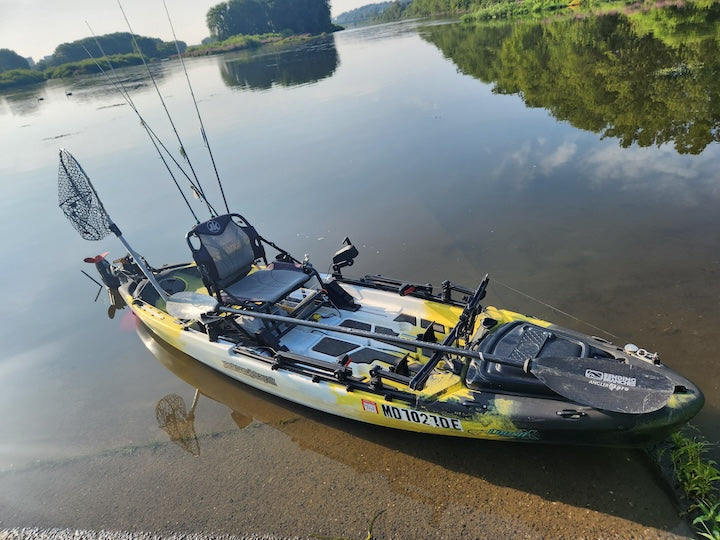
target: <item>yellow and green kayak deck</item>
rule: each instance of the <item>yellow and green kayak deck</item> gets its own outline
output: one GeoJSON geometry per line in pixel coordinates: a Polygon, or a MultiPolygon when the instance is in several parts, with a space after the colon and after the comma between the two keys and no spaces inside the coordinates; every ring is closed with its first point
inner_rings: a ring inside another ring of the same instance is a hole
{"type": "MultiPolygon", "coordinates": [[[[389,344],[378,340],[293,325],[270,325],[252,317],[224,315],[203,321],[180,321],[166,313],[164,300],[140,278],[122,286],[126,302],[148,328],[172,346],[232,378],[291,401],[346,418],[394,428],[443,435],[490,439],[606,445],[635,445],[661,438],[696,414],[703,405],[702,393],[691,383],[668,369],[668,376],[675,377],[677,391],[663,408],[648,414],[613,413],[574,403],[552,392],[530,374],[488,361],[448,359],[437,364],[420,390],[411,389],[408,382],[428,361],[433,351],[389,344]],[[273,334],[275,341],[262,337],[273,334]]],[[[284,315],[291,314],[299,304],[312,306],[301,314],[307,320],[415,340],[431,327],[440,341],[457,323],[463,308],[456,304],[394,293],[368,282],[336,280],[360,309],[342,309],[326,301],[313,289],[300,289],[278,304],[268,307],[269,311],[284,315]]],[[[610,343],[560,328],[548,322],[488,306],[478,316],[475,335],[481,335],[480,349],[511,351],[529,345],[537,346],[538,334],[545,340],[539,347],[578,347],[578,354],[617,354],[620,349],[610,343]]],[[[197,268],[190,264],[160,269],[156,278],[167,292],[194,291],[207,293],[197,268]]]]}

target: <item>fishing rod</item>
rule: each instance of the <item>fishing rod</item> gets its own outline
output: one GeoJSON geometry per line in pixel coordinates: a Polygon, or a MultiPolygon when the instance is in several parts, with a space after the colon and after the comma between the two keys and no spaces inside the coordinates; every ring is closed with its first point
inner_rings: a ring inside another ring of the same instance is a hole
{"type": "Polygon", "coordinates": [[[96,66],[107,79],[116,91],[122,95],[126,102],[137,116],[156,150],[184,201],[196,222],[199,223],[199,220],[178,182],[162,152],[161,148],[172,161],[188,181],[194,194],[203,200],[211,213],[215,212],[211,205],[200,193],[198,188],[179,162],[175,158],[159,137],[152,129],[143,117],[135,105],[128,90],[124,85],[121,78],[116,73],[114,68],[92,28],[86,21],[88,27],[103,58],[105,58],[113,77],[111,77],[85,45],[81,44],[88,57],[92,59],[96,66]]]}
{"type": "MultiPolygon", "coordinates": [[[[131,39],[151,80],[175,135],[179,144],[181,154],[187,162],[194,178],[200,194],[207,203],[207,200],[203,188],[197,175],[174,123],[154,77],[145,59],[141,49],[138,43],[131,25],[120,0],[116,0],[130,32],[131,39]]],[[[208,204],[212,217],[218,215],[208,204]]]]}
{"type": "Polygon", "coordinates": [[[581,319],[552,305],[530,295],[511,286],[500,281],[496,278],[494,278],[494,282],[501,286],[522,296],[529,299],[572,319],[582,324],[584,324],[609,336],[617,339],[618,336],[604,329],[594,325],[591,323],[581,319]]]}
{"type": "Polygon", "coordinates": [[[230,213],[229,207],[225,195],[214,158],[206,133],[204,125],[198,106],[193,89],[184,61],[183,56],[180,50],[174,27],[165,0],[162,1],[172,33],[178,57],[182,66],[192,99],[200,126],[201,135],[209,154],[210,158],[215,174],[224,205],[227,213],[230,213]]]}
{"type": "MultiPolygon", "coordinates": [[[[178,190],[181,196],[196,222],[199,223],[199,220],[168,164],[158,145],[158,143],[165,148],[163,144],[144,120],[135,106],[125,88],[121,90],[92,55],[84,45],[81,46],[93,61],[100,71],[124,98],[130,107],[138,116],[142,125],[149,137],[151,142],[158,153],[160,158],[178,190]]],[[[112,68],[112,64],[108,59],[108,65],[112,68]]],[[[172,155],[168,153],[171,159],[173,159],[172,155]]]]}

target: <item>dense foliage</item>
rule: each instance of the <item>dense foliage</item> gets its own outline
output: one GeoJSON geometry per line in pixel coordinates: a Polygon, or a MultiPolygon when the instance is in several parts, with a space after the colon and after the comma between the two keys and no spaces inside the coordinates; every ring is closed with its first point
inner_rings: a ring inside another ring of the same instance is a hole
{"type": "Polygon", "coordinates": [[[541,22],[440,26],[432,28],[425,36],[464,72],[494,85],[494,92],[502,94],[519,94],[528,106],[546,108],[558,119],[568,121],[576,127],[619,139],[623,148],[632,145],[647,146],[672,143],[679,153],[701,153],[710,143],[720,141],[720,87],[717,83],[717,74],[720,70],[720,4],[714,4],[704,10],[690,4],[659,11],[616,14],[578,19],[567,18],[541,22]],[[696,20],[688,36],[682,21],[696,20]]]}
{"type": "MultiPolygon", "coordinates": [[[[434,15],[447,15],[465,13],[469,11],[472,7],[476,7],[482,4],[501,1],[507,2],[508,0],[413,0],[408,3],[400,0],[396,0],[376,18],[374,19],[378,21],[389,21],[413,17],[422,17],[434,15]]],[[[512,2],[517,2],[517,0],[510,0],[512,2]]]]}
{"type": "Polygon", "coordinates": [[[52,68],[47,68],[45,72],[47,78],[63,78],[87,74],[98,73],[109,68],[108,63],[112,64],[113,68],[118,68],[141,64],[142,60],[141,56],[137,54],[120,54],[113,55],[96,60],[92,59],[86,59],[75,62],[68,62],[52,68]]]}
{"type": "Polygon", "coordinates": [[[329,0],[229,0],[209,8],[206,17],[207,26],[213,38],[217,40],[223,40],[238,34],[250,35],[274,32],[293,34],[317,34],[334,31],[330,16],[329,0]]]}
{"type": "Polygon", "coordinates": [[[4,71],[0,73],[0,90],[17,86],[23,86],[40,82],[45,81],[45,75],[40,72],[28,69],[14,69],[12,70],[4,71]]]}
{"type": "Polygon", "coordinates": [[[214,54],[224,52],[256,48],[262,45],[282,38],[282,34],[272,33],[256,35],[237,35],[221,41],[209,40],[200,45],[192,46],[188,47],[185,54],[187,56],[201,56],[214,54]]]}
{"type": "Polygon", "coordinates": [[[30,67],[26,59],[22,57],[14,51],[4,48],[0,50],[0,73],[5,71],[19,69],[29,69],[30,67]]]}
{"type": "Polygon", "coordinates": [[[398,3],[402,5],[409,4],[413,0],[402,0],[398,2],[389,1],[370,4],[340,14],[335,20],[335,22],[342,25],[349,24],[354,24],[368,22],[377,19],[389,8],[396,10],[395,4],[398,3]]]}
{"type": "MultiPolygon", "coordinates": [[[[163,58],[177,54],[175,42],[165,42],[157,38],[152,38],[134,35],[140,50],[136,50],[131,34],[127,32],[119,32],[96,37],[97,41],[94,37],[89,37],[69,43],[64,43],[58,46],[49,60],[37,64],[41,69],[58,66],[62,64],[87,60],[89,56],[88,52],[96,57],[132,54],[136,54],[140,52],[148,58],[163,58]]],[[[186,46],[185,42],[177,42],[181,52],[185,50],[186,46]]]]}

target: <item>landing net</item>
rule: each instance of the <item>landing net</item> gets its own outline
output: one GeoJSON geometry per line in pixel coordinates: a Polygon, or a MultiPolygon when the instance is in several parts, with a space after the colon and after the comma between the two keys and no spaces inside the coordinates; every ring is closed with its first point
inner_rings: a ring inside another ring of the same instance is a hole
{"type": "Polygon", "coordinates": [[[91,240],[100,240],[106,237],[110,232],[110,221],[88,177],[80,165],[70,153],[65,150],[60,149],[60,161],[58,173],[58,198],[61,210],[84,239],[91,240]]]}

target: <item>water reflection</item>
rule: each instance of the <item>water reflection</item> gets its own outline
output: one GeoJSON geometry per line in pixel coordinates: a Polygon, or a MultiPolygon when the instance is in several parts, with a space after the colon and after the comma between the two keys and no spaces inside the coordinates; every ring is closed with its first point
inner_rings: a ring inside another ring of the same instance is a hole
{"type": "MultiPolygon", "coordinates": [[[[109,72],[105,76],[97,74],[74,77],[70,79],[54,79],[27,88],[17,89],[0,94],[0,115],[8,112],[15,116],[27,116],[37,113],[47,100],[83,104],[104,102],[99,108],[107,108],[125,105],[120,91],[127,92],[133,99],[145,92],[154,91],[152,82],[143,66],[134,66],[109,72]],[[108,100],[115,100],[115,103],[108,104],[108,100]]],[[[157,63],[150,66],[153,77],[159,85],[169,71],[173,69],[172,63],[157,63]]]]}
{"type": "MultiPolygon", "coordinates": [[[[153,84],[144,66],[133,66],[109,71],[104,75],[92,75],[82,76],[56,83],[65,85],[64,90],[67,96],[74,101],[82,103],[88,103],[100,101],[117,100],[117,104],[104,104],[102,108],[124,105],[121,92],[127,92],[132,99],[143,93],[154,91],[153,84]]],[[[156,83],[160,84],[173,67],[167,63],[155,63],[148,66],[156,83]]]]}
{"type": "Polygon", "coordinates": [[[317,82],[332,75],[339,65],[339,57],[335,47],[334,36],[330,36],[290,49],[263,48],[260,52],[254,51],[244,52],[237,55],[225,55],[221,70],[222,79],[227,86],[255,90],[268,90],[275,84],[288,87],[317,82]]]}
{"type": "Polygon", "coordinates": [[[618,139],[622,148],[636,144],[642,147],[671,143],[680,154],[700,154],[710,143],[720,141],[720,88],[717,84],[717,74],[720,67],[720,3],[703,9],[691,4],[682,8],[673,7],[662,10],[540,22],[439,26],[428,28],[423,36],[435,45],[465,73],[494,85],[495,94],[520,94],[527,106],[547,108],[556,119],[569,122],[576,127],[618,139]]]}
{"type": "Polygon", "coordinates": [[[25,88],[6,93],[0,94],[0,102],[3,106],[0,109],[0,114],[4,114],[7,109],[12,115],[19,116],[26,116],[36,113],[41,107],[46,96],[45,83],[38,85],[34,85],[28,88],[25,88]]]}
{"type": "Polygon", "coordinates": [[[195,456],[200,456],[200,447],[194,426],[195,412],[199,397],[199,390],[196,389],[191,407],[189,411],[186,410],[185,402],[183,398],[176,394],[170,394],[165,396],[159,400],[156,406],[156,417],[159,427],[168,434],[170,440],[184,450],[195,456]]]}
{"type": "MultiPolygon", "coordinates": [[[[293,404],[233,381],[174,349],[139,324],[137,331],[143,342],[161,364],[204,396],[228,407],[231,418],[240,429],[260,423],[270,426],[289,437],[298,448],[298,455],[307,450],[350,468],[359,487],[376,473],[386,479],[392,491],[391,498],[415,497],[436,510],[433,519],[439,519],[449,507],[447,486],[452,485],[453,501],[476,501],[479,493],[492,498],[515,497],[507,488],[538,494],[543,498],[626,518],[638,523],[663,528],[672,528],[677,520],[672,514],[658,510],[668,507],[668,498],[654,487],[656,481],[641,452],[614,448],[579,448],[468,440],[449,437],[430,437],[426,435],[381,428],[340,418],[293,404]],[[638,490],[653,500],[642,509],[634,506],[639,497],[638,490]],[[588,483],[587,463],[593,463],[592,483],[588,483]],[[613,493],[612,498],[596,496],[609,491],[613,493]],[[561,473],[565,482],[555,481],[561,473]],[[633,482],[626,481],[632,475],[633,482]]],[[[296,485],[313,482],[317,471],[299,469],[295,474],[296,485]]],[[[181,423],[186,435],[191,433],[190,425],[184,422],[195,419],[179,405],[181,423]]],[[[200,434],[200,444],[207,445],[206,455],[212,454],[213,437],[200,434]]],[[[283,457],[288,462],[295,462],[298,457],[290,453],[283,457]]]]}

